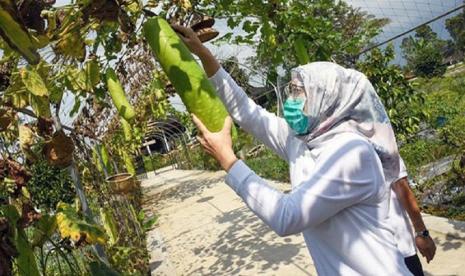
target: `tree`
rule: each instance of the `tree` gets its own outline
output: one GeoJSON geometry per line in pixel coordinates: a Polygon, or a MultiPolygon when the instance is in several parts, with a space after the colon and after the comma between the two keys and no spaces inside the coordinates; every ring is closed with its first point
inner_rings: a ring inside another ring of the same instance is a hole
{"type": "Polygon", "coordinates": [[[445,25],[453,40],[454,47],[455,53],[458,57],[463,59],[465,51],[465,11],[464,11],[459,14],[446,20],[445,25]]]}
{"type": "Polygon", "coordinates": [[[358,69],[366,75],[375,88],[384,105],[389,116],[398,141],[405,141],[410,139],[419,129],[419,125],[421,121],[427,118],[428,114],[424,112],[421,106],[424,101],[422,92],[417,91],[412,87],[411,83],[407,81],[400,67],[389,63],[394,59],[394,46],[391,44],[383,51],[377,48],[371,51],[365,59],[357,64],[358,69]]]}
{"type": "Polygon", "coordinates": [[[417,29],[414,37],[410,36],[404,39],[401,46],[402,50],[407,61],[407,65],[406,67],[408,71],[412,71],[416,75],[422,77],[442,76],[445,72],[447,68],[444,62],[443,55],[443,49],[445,49],[447,44],[446,41],[439,39],[434,31],[427,25],[423,25],[417,29]]]}
{"type": "Polygon", "coordinates": [[[225,35],[222,40],[234,43],[256,45],[257,53],[256,66],[265,69],[265,74],[272,82],[276,79],[278,65],[287,70],[308,61],[325,61],[334,60],[343,64],[353,64],[358,54],[380,30],[383,25],[388,21],[384,19],[376,19],[372,16],[341,1],[327,0],[274,0],[265,2],[257,0],[204,0],[200,6],[212,8],[207,11],[219,16],[226,17],[229,28],[241,27],[246,34],[235,36],[231,33],[225,35]]]}

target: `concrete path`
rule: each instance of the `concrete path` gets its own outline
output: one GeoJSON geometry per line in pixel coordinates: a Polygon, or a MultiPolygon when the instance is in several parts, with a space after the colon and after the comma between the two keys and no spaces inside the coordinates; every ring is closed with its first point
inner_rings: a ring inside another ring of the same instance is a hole
{"type": "MultiPolygon", "coordinates": [[[[282,238],[276,235],[251,212],[239,198],[224,182],[224,172],[165,170],[157,175],[149,175],[142,183],[144,191],[144,207],[147,212],[159,214],[159,225],[148,233],[148,249],[151,255],[152,275],[313,275],[317,275],[314,266],[301,235],[282,238]]],[[[427,275],[465,275],[465,224],[427,215],[425,219],[438,245],[438,250],[435,260],[429,264],[423,264],[427,275]]],[[[275,186],[284,191],[289,189],[288,185],[271,182],[275,186]]]]}

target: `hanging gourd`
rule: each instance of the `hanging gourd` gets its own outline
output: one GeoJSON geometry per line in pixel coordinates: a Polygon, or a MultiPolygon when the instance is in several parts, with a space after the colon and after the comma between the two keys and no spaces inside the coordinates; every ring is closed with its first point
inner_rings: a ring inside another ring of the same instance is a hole
{"type": "Polygon", "coordinates": [[[132,120],[135,116],[135,112],[132,106],[127,99],[122,86],[118,79],[118,78],[115,72],[112,68],[108,68],[106,72],[106,80],[109,92],[113,102],[115,106],[118,111],[119,115],[128,121],[132,120]]]}
{"type": "Polygon", "coordinates": [[[118,227],[115,219],[109,208],[104,207],[99,209],[100,213],[100,216],[102,220],[103,227],[105,230],[109,238],[109,243],[110,245],[114,245],[118,240],[118,227]]]}
{"type": "Polygon", "coordinates": [[[127,142],[131,141],[132,139],[132,130],[131,126],[127,120],[121,117],[120,120],[122,129],[123,129],[124,140],[127,142]]]}
{"type": "Polygon", "coordinates": [[[131,157],[125,150],[122,150],[122,155],[125,165],[127,172],[133,175],[136,175],[136,171],[131,157]]]}
{"type": "Polygon", "coordinates": [[[102,173],[104,168],[105,169],[109,175],[110,174],[112,173],[112,167],[110,163],[110,158],[107,150],[105,146],[103,144],[101,145],[96,145],[93,149],[93,158],[97,168],[102,173]]]}
{"type": "Polygon", "coordinates": [[[144,25],[143,29],[145,37],[152,50],[172,84],[181,98],[188,111],[195,114],[206,126],[210,131],[217,132],[221,130],[225,119],[228,114],[224,106],[216,94],[214,88],[206,76],[204,71],[195,60],[190,51],[170,26],[168,22],[162,18],[158,17],[154,17],[147,20],[144,25]]]}

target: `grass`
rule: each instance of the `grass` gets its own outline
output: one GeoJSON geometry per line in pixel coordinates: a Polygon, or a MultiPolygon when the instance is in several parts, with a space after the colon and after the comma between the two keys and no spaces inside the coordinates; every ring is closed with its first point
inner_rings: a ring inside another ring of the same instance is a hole
{"type": "Polygon", "coordinates": [[[283,160],[271,150],[267,148],[261,153],[257,157],[245,160],[246,164],[261,177],[273,180],[284,182],[290,182],[289,175],[289,167],[286,161],[283,160]]]}
{"type": "MultiPolygon", "coordinates": [[[[413,176],[418,173],[418,168],[427,164],[438,160],[446,156],[461,154],[465,148],[465,73],[462,72],[453,76],[449,76],[441,78],[425,79],[419,79],[415,81],[415,87],[420,90],[426,92],[425,103],[420,107],[425,109],[429,114],[427,125],[436,132],[436,136],[434,139],[417,139],[401,147],[400,152],[406,163],[410,174],[413,176]]],[[[461,180],[458,174],[451,171],[428,181],[415,189],[421,194],[429,193],[439,181],[446,183],[441,186],[441,193],[454,195],[450,202],[434,205],[424,206],[424,211],[428,213],[453,219],[465,220],[465,196],[463,193],[459,194],[455,194],[456,189],[461,180]]]]}
{"type": "Polygon", "coordinates": [[[143,160],[144,166],[146,172],[154,171],[154,170],[162,168],[171,164],[171,160],[165,154],[165,156],[158,154],[154,154],[156,155],[148,156],[143,156],[143,160]]]}
{"type": "Polygon", "coordinates": [[[437,140],[418,139],[413,142],[403,145],[399,150],[402,157],[405,162],[409,172],[410,176],[415,176],[419,172],[419,168],[430,163],[450,155],[454,153],[456,149],[452,146],[446,144],[441,141],[437,140]]]}

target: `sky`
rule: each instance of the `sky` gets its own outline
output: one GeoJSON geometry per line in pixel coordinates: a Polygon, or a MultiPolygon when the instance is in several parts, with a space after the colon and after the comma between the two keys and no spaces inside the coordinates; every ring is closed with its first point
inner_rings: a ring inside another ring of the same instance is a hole
{"type": "MultiPolygon", "coordinates": [[[[447,12],[463,4],[463,0],[346,0],[346,2],[367,12],[379,18],[386,18],[390,19],[390,23],[384,27],[382,33],[375,38],[375,42],[382,42],[426,22],[447,12]]],[[[450,36],[445,27],[445,20],[457,14],[461,11],[457,11],[429,25],[438,35],[442,39],[450,39],[450,36]]],[[[411,33],[397,39],[393,43],[397,53],[396,58],[393,63],[404,65],[405,61],[402,57],[400,46],[402,40],[406,37],[413,34],[411,33]]]]}
{"type": "Polygon", "coordinates": [[[389,18],[392,22],[384,28],[384,34],[380,37],[392,36],[427,21],[456,7],[463,3],[463,0],[347,0],[345,1],[355,7],[359,7],[364,10],[380,18],[389,18]]]}

